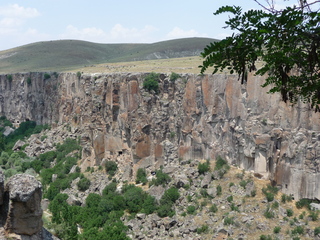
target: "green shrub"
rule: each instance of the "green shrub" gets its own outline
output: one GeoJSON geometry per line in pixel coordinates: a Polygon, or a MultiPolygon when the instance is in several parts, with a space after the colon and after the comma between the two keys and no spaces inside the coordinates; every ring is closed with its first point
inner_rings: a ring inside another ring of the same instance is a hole
{"type": "Polygon", "coordinates": [[[297,234],[301,235],[304,234],[304,227],[302,226],[297,226],[292,230],[292,234],[297,234]]]}
{"type": "Polygon", "coordinates": [[[286,194],[282,194],[281,198],[281,202],[284,203],[286,203],[286,194]]]}
{"type": "Polygon", "coordinates": [[[8,74],[10,75],[7,75],[7,80],[10,82],[12,82],[13,78],[12,75],[8,74]]]}
{"type": "Polygon", "coordinates": [[[32,80],[31,77],[28,77],[26,81],[28,85],[31,85],[32,84],[32,80]]]}
{"type": "Polygon", "coordinates": [[[180,75],[174,72],[172,72],[170,76],[170,80],[171,82],[175,82],[179,77],[180,79],[180,75]]]}
{"type": "Polygon", "coordinates": [[[260,235],[260,238],[258,239],[263,240],[272,240],[272,237],[269,235],[260,235]]]}
{"type": "Polygon", "coordinates": [[[227,197],[227,200],[230,204],[233,200],[233,196],[231,195],[227,197]]]}
{"type": "Polygon", "coordinates": [[[208,233],[209,229],[209,226],[207,225],[202,225],[201,227],[197,228],[196,232],[198,233],[196,234],[208,233]]]}
{"type": "Polygon", "coordinates": [[[206,189],[202,188],[200,191],[201,196],[205,198],[209,197],[209,195],[206,189]]]}
{"type": "Polygon", "coordinates": [[[187,211],[188,214],[192,215],[196,213],[196,207],[192,205],[191,205],[189,206],[188,206],[186,211],[187,211]]]}
{"type": "Polygon", "coordinates": [[[143,88],[150,92],[150,91],[154,91],[154,92],[158,93],[159,89],[158,78],[159,80],[159,74],[153,72],[149,74],[145,77],[143,84],[143,88]]]}
{"type": "Polygon", "coordinates": [[[214,213],[216,213],[218,210],[218,208],[216,204],[212,204],[212,205],[209,210],[214,213]]]}
{"type": "Polygon", "coordinates": [[[142,183],[144,185],[148,182],[147,178],[147,174],[145,169],[141,168],[139,168],[136,175],[136,182],[137,184],[142,183]]]}
{"type": "Polygon", "coordinates": [[[280,233],[281,229],[281,227],[277,226],[273,228],[275,229],[272,231],[276,234],[280,233]]]}
{"type": "Polygon", "coordinates": [[[300,209],[304,207],[310,208],[310,203],[313,201],[309,199],[300,199],[300,200],[296,202],[296,207],[300,209]]]}
{"type": "Polygon", "coordinates": [[[210,170],[210,164],[208,160],[204,163],[199,163],[198,166],[198,170],[199,174],[204,174],[210,170]]]}
{"type": "Polygon", "coordinates": [[[170,187],[172,188],[167,189],[164,193],[160,200],[160,204],[162,205],[167,204],[171,204],[175,203],[175,201],[179,199],[180,195],[178,189],[174,187],[170,187]]]}
{"type": "Polygon", "coordinates": [[[293,210],[291,209],[287,209],[286,212],[288,217],[294,216],[293,215],[293,210]]]}
{"type": "Polygon", "coordinates": [[[91,184],[91,181],[90,180],[86,178],[82,178],[82,180],[81,178],[77,184],[79,190],[83,192],[87,190],[87,188],[88,190],[91,184]]]}
{"type": "Polygon", "coordinates": [[[172,209],[172,205],[170,204],[166,204],[164,205],[160,205],[158,209],[157,208],[157,212],[158,216],[164,218],[162,217],[167,217],[167,216],[171,217],[175,215],[175,211],[172,209]]]}
{"type": "Polygon", "coordinates": [[[276,217],[275,216],[275,215],[271,208],[269,207],[268,206],[265,212],[264,211],[264,216],[269,219],[276,217]]]}
{"type": "Polygon", "coordinates": [[[270,192],[264,192],[264,193],[266,197],[268,202],[272,202],[274,199],[274,194],[270,192]]]}
{"type": "Polygon", "coordinates": [[[239,184],[239,185],[245,189],[246,189],[246,185],[251,181],[249,180],[241,180],[239,184]]]}
{"type": "Polygon", "coordinates": [[[125,201],[126,207],[130,213],[136,213],[140,211],[143,207],[144,202],[147,196],[147,194],[139,187],[135,187],[137,186],[131,184],[129,185],[125,185],[122,190],[124,199],[125,201]]]}
{"type": "Polygon", "coordinates": [[[50,79],[51,77],[51,75],[47,73],[45,73],[44,76],[44,80],[50,79]]]}
{"type": "Polygon", "coordinates": [[[317,236],[320,234],[320,227],[316,227],[314,230],[314,235],[317,236]]]}
{"type": "Polygon", "coordinates": [[[114,176],[118,168],[117,165],[117,163],[113,161],[107,161],[105,165],[106,171],[110,176],[114,176]]]}
{"type": "Polygon", "coordinates": [[[228,167],[228,164],[226,160],[225,160],[220,156],[218,156],[216,162],[214,171],[215,170],[219,170],[225,168],[227,165],[228,167]]]}
{"type": "Polygon", "coordinates": [[[217,192],[216,190],[216,192],[217,196],[221,196],[222,194],[222,188],[220,184],[216,187],[217,192]]]}
{"type": "Polygon", "coordinates": [[[236,222],[234,222],[234,217],[230,217],[226,216],[224,219],[224,223],[223,221],[224,225],[232,225],[236,222]]]}
{"type": "Polygon", "coordinates": [[[279,203],[276,201],[272,203],[272,208],[275,209],[279,208],[279,203]]]}
{"type": "Polygon", "coordinates": [[[240,212],[238,211],[240,211],[238,206],[237,206],[233,203],[231,203],[230,207],[232,211],[240,212]]]}
{"type": "Polygon", "coordinates": [[[318,219],[319,211],[311,211],[309,215],[309,217],[310,217],[312,221],[317,221],[318,219]]]}
{"type": "Polygon", "coordinates": [[[252,190],[250,194],[252,196],[250,197],[255,197],[256,195],[256,190],[252,190]]]}
{"type": "Polygon", "coordinates": [[[81,72],[79,70],[76,74],[77,78],[80,79],[81,77],[81,72]]]}
{"type": "Polygon", "coordinates": [[[170,176],[168,174],[164,173],[163,172],[161,168],[160,170],[156,171],[156,178],[152,179],[151,183],[150,181],[150,186],[153,185],[159,186],[160,185],[164,186],[170,182],[171,180],[170,176]]]}

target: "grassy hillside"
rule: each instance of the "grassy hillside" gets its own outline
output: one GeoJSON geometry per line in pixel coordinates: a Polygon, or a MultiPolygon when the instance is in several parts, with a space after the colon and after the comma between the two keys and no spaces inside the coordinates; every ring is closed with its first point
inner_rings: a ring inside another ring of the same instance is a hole
{"type": "Polygon", "coordinates": [[[181,57],[198,56],[205,46],[211,42],[217,40],[206,38],[188,38],[166,41],[150,44],[101,44],[83,41],[73,40],[64,40],[34,43],[0,52],[0,73],[26,72],[33,71],[66,71],[76,69],[95,64],[121,62],[139,61],[143,60],[164,59],[181,57]]]}

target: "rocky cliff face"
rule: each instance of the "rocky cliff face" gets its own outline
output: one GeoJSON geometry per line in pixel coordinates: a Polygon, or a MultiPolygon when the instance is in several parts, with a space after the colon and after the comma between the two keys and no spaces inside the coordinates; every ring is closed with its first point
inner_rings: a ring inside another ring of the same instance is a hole
{"type": "Polygon", "coordinates": [[[264,78],[250,76],[247,85],[241,85],[233,75],[207,75],[203,76],[185,75],[172,83],[167,75],[163,74],[159,78],[160,94],[147,93],[142,87],[144,74],[102,74],[84,75],[79,78],[74,74],[68,73],[60,74],[56,77],[52,74],[50,79],[44,80],[44,75],[38,72],[30,74],[16,74],[10,83],[5,75],[0,76],[0,113],[15,121],[35,120],[39,123],[67,124],[72,134],[80,135],[83,148],[82,165],[83,170],[90,166],[99,165],[108,160],[117,161],[125,180],[133,177],[137,169],[142,167],[157,168],[161,165],[169,166],[175,159],[212,159],[220,155],[236,166],[254,172],[257,177],[268,178],[281,187],[284,193],[293,195],[295,199],[306,198],[320,198],[320,189],[316,187],[320,182],[320,116],[309,109],[307,105],[298,102],[295,106],[282,102],[277,94],[266,94],[267,89],[260,88],[264,78]],[[27,78],[31,78],[31,83],[27,83],[27,78]]]}

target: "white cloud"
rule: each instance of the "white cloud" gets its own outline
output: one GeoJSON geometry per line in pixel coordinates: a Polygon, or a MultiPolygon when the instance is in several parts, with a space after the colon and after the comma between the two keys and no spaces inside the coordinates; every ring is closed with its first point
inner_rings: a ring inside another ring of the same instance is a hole
{"type": "Polygon", "coordinates": [[[189,30],[184,30],[178,27],[174,27],[167,35],[168,38],[176,39],[177,38],[197,37],[207,37],[207,35],[205,34],[201,34],[194,30],[193,29],[189,30]]]}
{"type": "Polygon", "coordinates": [[[94,27],[88,28],[84,28],[80,29],[72,25],[68,25],[64,33],[59,36],[63,39],[78,39],[95,42],[120,42],[124,43],[135,42],[145,42],[150,40],[150,35],[157,30],[157,29],[152,26],[147,25],[141,29],[135,28],[126,28],[120,24],[116,24],[109,32],[105,31],[102,29],[94,27]]]}
{"type": "Polygon", "coordinates": [[[88,28],[78,29],[78,28],[71,25],[68,25],[64,33],[60,35],[61,38],[66,39],[78,39],[90,41],[94,41],[98,39],[102,39],[106,38],[107,34],[101,29],[93,27],[92,28],[88,28]]]}
{"type": "Polygon", "coordinates": [[[33,8],[26,7],[20,6],[17,4],[14,4],[6,6],[1,6],[0,9],[0,16],[14,18],[26,19],[27,18],[33,18],[39,16],[40,14],[37,9],[33,8]]]}
{"type": "Polygon", "coordinates": [[[149,38],[150,40],[150,35],[157,30],[156,28],[150,25],[146,25],[145,27],[141,29],[133,28],[127,28],[123,26],[120,24],[116,24],[111,30],[111,37],[113,40],[125,42],[143,42],[148,41],[149,38]]]}

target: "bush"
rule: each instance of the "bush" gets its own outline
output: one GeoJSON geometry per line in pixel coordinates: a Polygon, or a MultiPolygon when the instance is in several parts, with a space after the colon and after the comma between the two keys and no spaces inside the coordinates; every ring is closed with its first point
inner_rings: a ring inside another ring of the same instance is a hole
{"type": "Polygon", "coordinates": [[[110,176],[114,176],[118,168],[116,162],[112,161],[107,161],[105,165],[106,171],[110,176]]]}
{"type": "Polygon", "coordinates": [[[180,195],[177,188],[173,187],[172,187],[168,189],[164,192],[164,193],[160,200],[160,204],[163,205],[167,204],[171,204],[175,203],[175,201],[179,199],[180,195]]]}
{"type": "Polygon", "coordinates": [[[175,80],[176,80],[181,77],[180,76],[180,75],[174,72],[172,72],[170,76],[170,80],[171,82],[175,82],[175,80]]]}
{"type": "Polygon", "coordinates": [[[217,196],[221,196],[222,192],[222,188],[221,185],[218,185],[216,188],[217,192],[216,190],[217,196]]]}
{"type": "Polygon", "coordinates": [[[159,209],[158,207],[157,212],[158,216],[164,218],[162,217],[167,217],[167,216],[171,217],[175,215],[175,213],[173,209],[172,210],[172,205],[168,204],[163,205],[159,206],[159,209]]]}
{"type": "Polygon", "coordinates": [[[234,217],[225,217],[224,220],[224,225],[233,225],[234,223],[234,217]]]}
{"type": "Polygon", "coordinates": [[[304,233],[304,229],[303,226],[299,226],[295,227],[292,231],[292,234],[297,234],[302,235],[304,233]]]}
{"type": "Polygon", "coordinates": [[[153,185],[159,186],[160,185],[164,186],[170,182],[171,180],[170,176],[168,174],[164,173],[163,173],[162,169],[161,169],[156,172],[156,178],[154,179],[152,179],[151,183],[150,181],[150,186],[153,185]]]}
{"type": "Polygon", "coordinates": [[[50,78],[51,78],[50,74],[46,73],[44,75],[44,80],[46,80],[50,78]]]}
{"type": "Polygon", "coordinates": [[[214,213],[216,213],[218,210],[218,208],[216,204],[213,204],[210,208],[209,210],[214,213]]]}
{"type": "Polygon", "coordinates": [[[198,170],[199,174],[203,174],[209,171],[210,169],[210,164],[208,160],[204,163],[199,163],[198,166],[198,170]]]}
{"type": "Polygon", "coordinates": [[[143,84],[143,88],[150,92],[151,91],[153,90],[154,91],[158,94],[159,86],[158,82],[159,76],[160,75],[154,72],[153,72],[149,74],[145,77],[143,84]]]}
{"type": "Polygon", "coordinates": [[[148,182],[147,178],[147,174],[145,169],[141,168],[139,168],[137,172],[136,178],[136,182],[137,184],[142,183],[144,185],[148,182]]]}
{"type": "Polygon", "coordinates": [[[296,207],[300,209],[304,207],[310,208],[310,203],[313,201],[309,199],[300,199],[300,200],[296,202],[296,207]]]}
{"type": "Polygon", "coordinates": [[[226,166],[228,166],[228,164],[226,160],[225,160],[220,156],[218,156],[216,162],[214,171],[215,170],[220,170],[224,168],[226,166]]]}
{"type": "Polygon", "coordinates": [[[86,178],[82,178],[77,184],[79,190],[83,192],[87,190],[87,188],[88,190],[91,184],[91,181],[90,180],[86,178]]]}
{"type": "Polygon", "coordinates": [[[192,215],[196,213],[196,207],[192,205],[187,207],[187,212],[188,214],[192,214],[192,215]]]}
{"type": "Polygon", "coordinates": [[[202,225],[201,227],[197,228],[196,233],[197,231],[197,234],[207,233],[209,230],[209,226],[207,225],[202,225]]]}
{"type": "Polygon", "coordinates": [[[227,197],[227,200],[230,204],[233,200],[233,196],[231,195],[227,197]]]}
{"type": "Polygon", "coordinates": [[[318,219],[319,211],[311,211],[309,215],[309,217],[310,217],[312,221],[317,221],[318,219]]]}
{"type": "Polygon", "coordinates": [[[269,219],[274,218],[275,215],[273,211],[272,212],[272,208],[271,210],[269,206],[264,213],[264,216],[269,219]]]}
{"type": "Polygon", "coordinates": [[[28,85],[31,85],[32,83],[32,79],[29,77],[28,77],[26,82],[27,82],[28,85]]]}
{"type": "Polygon", "coordinates": [[[320,234],[320,227],[316,227],[314,230],[314,235],[316,236],[320,234]]]}
{"type": "Polygon", "coordinates": [[[291,209],[287,209],[286,212],[288,217],[294,216],[293,215],[293,210],[291,209]]]}
{"type": "Polygon", "coordinates": [[[232,211],[240,212],[238,211],[240,211],[238,206],[237,206],[233,203],[231,203],[230,207],[232,211]]]}
{"type": "Polygon", "coordinates": [[[81,77],[81,72],[79,70],[76,74],[77,78],[80,79],[81,77]]]}
{"type": "Polygon", "coordinates": [[[281,227],[277,226],[273,228],[275,229],[272,231],[276,234],[280,233],[281,229],[281,227]]]}
{"type": "Polygon", "coordinates": [[[272,240],[272,237],[269,235],[260,235],[260,238],[258,239],[263,240],[272,240]]]}
{"type": "Polygon", "coordinates": [[[10,82],[12,82],[13,78],[12,75],[8,74],[10,75],[7,75],[7,80],[10,82]]]}

